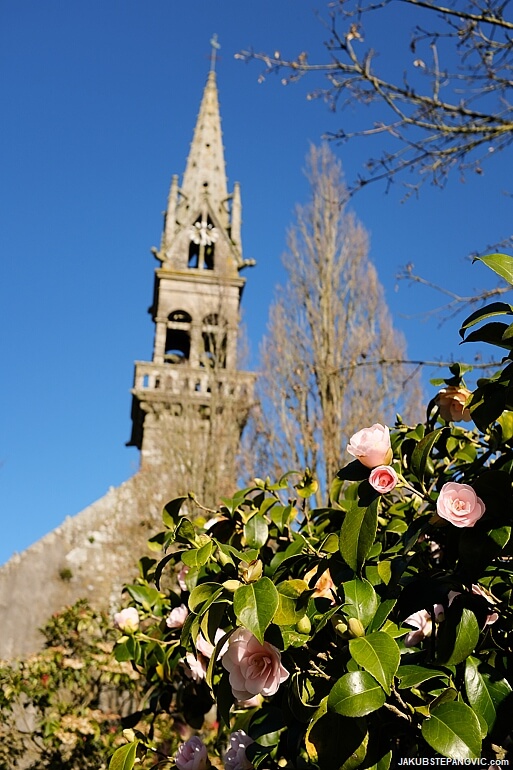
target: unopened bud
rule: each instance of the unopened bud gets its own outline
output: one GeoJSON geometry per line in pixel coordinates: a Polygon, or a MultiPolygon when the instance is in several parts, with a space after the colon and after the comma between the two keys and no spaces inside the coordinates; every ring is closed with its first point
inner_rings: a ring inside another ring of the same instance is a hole
{"type": "Polygon", "coordinates": [[[255,582],[261,578],[263,570],[263,565],[259,558],[248,563],[244,562],[240,562],[239,567],[239,575],[245,583],[250,583],[255,582]]]}
{"type": "Polygon", "coordinates": [[[349,618],[348,621],[349,630],[352,636],[356,637],[360,637],[365,635],[365,630],[360,620],[356,618],[349,618]]]}
{"type": "Polygon", "coordinates": [[[223,585],[224,588],[231,593],[234,593],[237,589],[237,588],[241,586],[241,582],[240,581],[235,579],[231,579],[224,582],[223,585]]]}
{"type": "Polygon", "coordinates": [[[309,634],[311,630],[311,622],[307,615],[305,615],[297,621],[296,625],[296,629],[299,633],[304,634],[309,634]]]}

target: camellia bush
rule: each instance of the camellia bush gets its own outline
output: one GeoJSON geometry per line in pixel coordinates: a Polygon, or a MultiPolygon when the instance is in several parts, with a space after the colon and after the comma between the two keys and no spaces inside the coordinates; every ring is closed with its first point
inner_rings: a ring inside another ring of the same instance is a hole
{"type": "Polygon", "coordinates": [[[91,609],[85,601],[80,601],[52,617],[43,630],[45,645],[44,650],[27,658],[0,663],[0,770],[106,770],[109,756],[117,747],[124,744],[120,711],[137,701],[137,681],[140,677],[129,664],[113,661],[112,652],[117,636],[107,616],[91,609]]]}
{"type": "MultiPolygon", "coordinates": [[[[495,376],[480,381],[473,395],[463,385],[464,368],[456,364],[429,405],[425,424],[363,427],[350,440],[346,462],[333,481],[325,508],[310,507],[318,483],[309,472],[289,472],[276,482],[259,479],[207,514],[191,495],[171,501],[163,512],[164,531],[152,539],[153,549],[163,548],[163,558],[141,560],[141,580],[127,588],[131,603],[115,617],[122,634],[114,651],[118,661],[130,661],[146,683],[145,700],[125,732],[128,742],[112,755],[110,770],[130,770],[135,766],[204,770],[210,767],[240,770],[389,768],[410,764],[506,763],[513,741],[512,481],[513,453],[513,326],[489,318],[513,313],[513,306],[498,302],[471,315],[460,332],[467,341],[487,341],[505,350],[504,366],[495,376]],[[138,731],[138,721],[165,717],[171,738],[161,742],[157,730],[138,731]]],[[[493,254],[482,261],[513,284],[513,258],[493,254]]]]}

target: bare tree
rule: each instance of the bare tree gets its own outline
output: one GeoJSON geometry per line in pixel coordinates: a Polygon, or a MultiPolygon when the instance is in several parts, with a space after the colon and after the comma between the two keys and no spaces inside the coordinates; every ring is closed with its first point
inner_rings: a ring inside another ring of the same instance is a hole
{"type": "MultiPolygon", "coordinates": [[[[293,59],[282,58],[279,51],[271,55],[246,50],[237,55],[241,58],[264,61],[266,72],[281,72],[285,83],[294,81],[305,75],[324,75],[324,83],[309,94],[309,98],[322,97],[334,109],[341,109],[358,101],[366,105],[376,103],[380,106],[379,119],[371,124],[365,122],[352,134],[341,128],[331,136],[336,140],[346,140],[355,136],[388,136],[386,146],[396,146],[367,161],[366,172],[351,186],[350,193],[375,179],[392,180],[397,177],[405,179],[404,172],[415,172],[407,186],[416,190],[427,178],[441,186],[451,171],[471,169],[480,174],[482,160],[491,154],[509,147],[513,139],[513,20],[506,19],[509,0],[452,0],[446,4],[429,0],[335,0],[329,3],[327,61],[310,62],[305,51],[293,59]],[[418,22],[413,29],[408,51],[404,51],[402,77],[392,81],[380,72],[374,50],[367,45],[365,24],[369,16],[398,14],[406,10],[407,5],[418,10],[418,22]]],[[[364,121],[368,120],[369,111],[361,110],[357,115],[364,121]]]]}
{"type": "Polygon", "coordinates": [[[270,312],[268,334],[262,345],[263,373],[259,382],[261,408],[255,419],[265,466],[311,468],[325,489],[340,466],[347,441],[353,432],[374,422],[393,419],[396,410],[404,408],[409,415],[418,406],[420,394],[417,380],[400,361],[405,358],[404,339],[393,327],[376,271],[368,256],[368,234],[352,214],[339,205],[345,194],[341,166],[327,145],[310,149],[306,171],[311,187],[311,198],[306,205],[297,207],[295,223],[288,232],[288,252],[283,256],[288,278],[286,285],[279,288],[270,312]],[[392,358],[396,366],[387,365],[392,358]]]}

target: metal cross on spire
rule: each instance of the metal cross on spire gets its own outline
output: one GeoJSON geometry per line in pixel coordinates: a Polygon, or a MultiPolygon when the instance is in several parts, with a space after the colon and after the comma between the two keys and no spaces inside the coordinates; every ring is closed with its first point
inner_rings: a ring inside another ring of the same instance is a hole
{"type": "Polygon", "coordinates": [[[217,57],[215,52],[220,49],[221,46],[218,42],[218,37],[216,33],[214,33],[210,41],[212,47],[211,60],[210,72],[215,72],[215,65],[217,57]]]}

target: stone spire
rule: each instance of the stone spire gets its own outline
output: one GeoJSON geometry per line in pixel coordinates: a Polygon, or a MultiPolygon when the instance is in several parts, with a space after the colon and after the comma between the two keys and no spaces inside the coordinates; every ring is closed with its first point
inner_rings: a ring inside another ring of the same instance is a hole
{"type": "Polygon", "coordinates": [[[204,193],[208,194],[209,201],[215,214],[224,219],[226,215],[225,203],[228,195],[218,96],[215,71],[211,70],[208,76],[197,120],[184,174],[181,191],[189,212],[193,213],[200,209],[204,193]]]}

